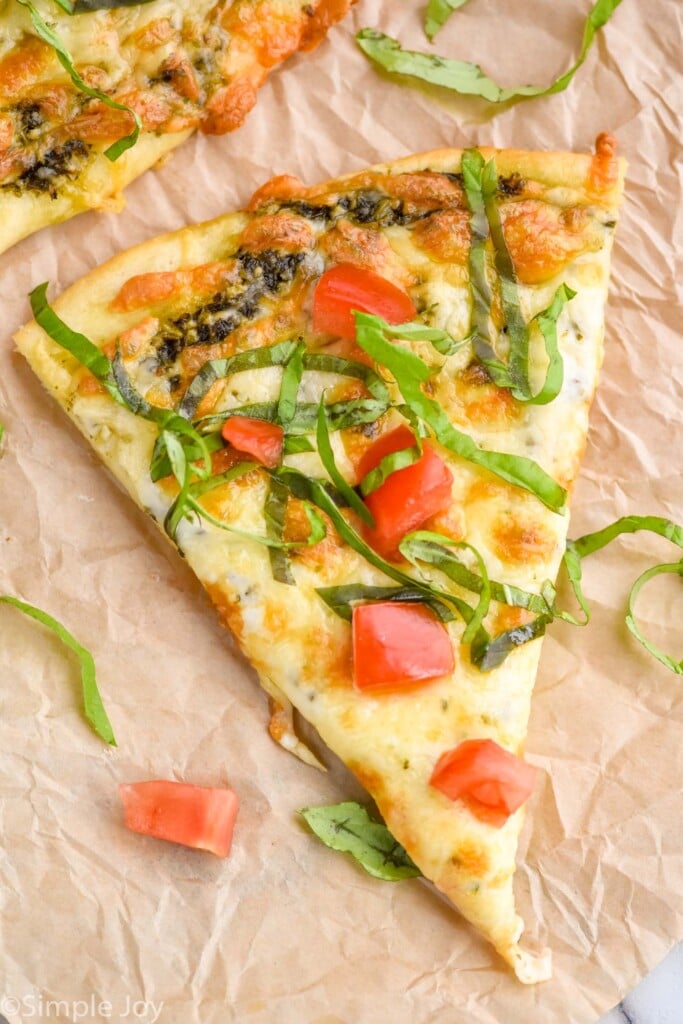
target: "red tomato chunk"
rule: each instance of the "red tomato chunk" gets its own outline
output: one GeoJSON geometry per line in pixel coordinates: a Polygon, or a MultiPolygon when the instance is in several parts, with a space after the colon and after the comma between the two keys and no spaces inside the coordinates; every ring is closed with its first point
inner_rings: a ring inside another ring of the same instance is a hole
{"type": "Polygon", "coordinates": [[[533,790],[537,769],[489,739],[479,740],[462,741],[457,747],[440,756],[429,783],[452,800],[462,799],[467,803],[474,814],[499,828],[528,798],[533,790]]]}
{"type": "Polygon", "coordinates": [[[280,462],[282,455],[284,436],[284,431],[281,426],[262,420],[240,416],[232,416],[224,423],[221,436],[239,451],[251,456],[269,468],[275,468],[280,462]]]}
{"type": "MultiPolygon", "coordinates": [[[[385,557],[395,554],[398,545],[407,532],[420,528],[429,518],[451,507],[453,478],[449,469],[429,443],[424,443],[422,455],[418,461],[389,475],[383,483],[366,497],[365,502],[375,521],[375,528],[365,528],[365,537],[369,544],[385,557]]],[[[415,442],[414,435],[406,428],[400,427],[382,438],[366,452],[359,464],[359,473],[365,475],[379,464],[382,458],[391,453],[412,446],[415,442]]]]}
{"type": "Polygon", "coordinates": [[[313,298],[313,328],[316,333],[332,334],[351,341],[357,337],[353,310],[377,315],[394,325],[408,322],[415,318],[417,311],[408,294],[384,278],[371,271],[361,269],[351,264],[342,263],[331,268],[322,274],[316,286],[313,298]]]}
{"type": "Polygon", "coordinates": [[[170,781],[158,780],[119,785],[119,792],[124,805],[126,826],[133,831],[213,853],[220,857],[226,857],[230,850],[240,799],[228,788],[209,788],[170,781]]]}
{"type": "Polygon", "coordinates": [[[374,693],[396,691],[452,673],[454,666],[454,656],[450,637],[445,627],[428,608],[418,603],[379,602],[356,606],[353,611],[352,628],[353,650],[353,679],[357,689],[374,693]]]}

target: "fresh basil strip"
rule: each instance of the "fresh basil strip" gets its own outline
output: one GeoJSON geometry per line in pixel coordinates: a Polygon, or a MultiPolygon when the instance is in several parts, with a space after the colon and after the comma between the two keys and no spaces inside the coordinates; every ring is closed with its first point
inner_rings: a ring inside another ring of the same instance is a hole
{"type": "Polygon", "coordinates": [[[503,632],[492,638],[482,627],[471,643],[470,658],[473,664],[482,672],[487,672],[499,666],[514,649],[544,635],[547,624],[552,621],[553,615],[549,613],[540,615],[528,623],[503,632]]]}
{"type": "Polygon", "coordinates": [[[456,341],[448,332],[416,321],[397,325],[390,324],[378,315],[376,319],[378,324],[386,335],[404,340],[429,342],[440,355],[447,356],[453,355],[472,340],[472,334],[456,341]]]}
{"type": "Polygon", "coordinates": [[[75,14],[92,12],[98,10],[106,9],[106,10],[144,5],[154,0],[74,0],[72,11],[75,14]]]}
{"type": "Polygon", "coordinates": [[[365,476],[359,485],[363,495],[367,496],[381,486],[390,475],[399,470],[406,468],[419,460],[422,455],[422,448],[419,438],[416,438],[416,444],[384,456],[378,465],[365,476]]]}
{"type": "Polygon", "coordinates": [[[123,111],[130,114],[134,121],[134,130],[128,135],[116,141],[103,152],[112,163],[137,142],[142,126],[140,116],[129,107],[115,101],[105,93],[88,85],[75,69],[72,56],[56,33],[43,19],[31,0],[16,0],[29,11],[34,30],[38,36],[55,50],[58,59],[79,91],[100,101],[110,108],[123,111]]]}
{"type": "Polygon", "coordinates": [[[89,370],[117,402],[125,404],[114,379],[112,362],[84,335],[72,330],[62,321],[50,306],[46,297],[49,282],[44,282],[30,292],[29,299],[33,315],[36,321],[49,337],[73,356],[83,366],[89,370]]]}
{"type": "MultiPolygon", "coordinates": [[[[437,602],[449,609],[450,605],[458,606],[458,599],[452,595],[413,578],[385,560],[366,543],[342,515],[334,499],[328,492],[322,481],[312,479],[289,466],[270,471],[288,487],[293,494],[301,499],[306,499],[328,515],[342,539],[368,562],[387,576],[404,586],[416,589],[422,593],[426,602],[437,602]]],[[[465,606],[471,614],[469,606],[465,606]]]]}
{"type": "Polygon", "coordinates": [[[287,435],[284,440],[283,447],[283,453],[285,456],[311,452],[315,451],[315,447],[306,436],[297,436],[287,435]]]}
{"type": "MultiPolygon", "coordinates": [[[[194,415],[199,404],[215,381],[241,371],[281,365],[285,367],[278,403],[259,403],[208,415],[196,422],[202,430],[214,430],[232,415],[248,415],[277,422],[282,412],[282,387],[285,386],[284,423],[289,433],[306,432],[316,427],[318,407],[316,403],[292,403],[292,392],[298,369],[297,343],[286,341],[268,348],[250,350],[222,360],[212,360],[204,364],[188,388],[179,408],[180,414],[189,419],[194,415]],[[295,363],[287,382],[284,380],[289,362],[294,357],[295,363]]],[[[326,411],[331,429],[337,430],[367,422],[373,422],[389,408],[391,403],[387,387],[373,369],[361,363],[324,353],[301,352],[303,371],[337,374],[361,380],[371,396],[331,404],[326,411]]]]}
{"type": "Polygon", "coordinates": [[[191,469],[184,448],[177,436],[170,431],[162,430],[160,434],[160,438],[168,458],[172,472],[180,488],[179,492],[165,517],[164,528],[169,536],[175,541],[178,526],[181,520],[188,516],[188,499],[191,476],[191,469]]]}
{"type": "Polygon", "coordinates": [[[423,52],[404,50],[398,41],[378,31],[367,28],[361,30],[356,37],[361,50],[372,60],[391,74],[409,76],[460,94],[481,97],[489,102],[498,104],[510,101],[554,94],[566,89],[585,60],[598,30],[603,27],[620,4],[622,0],[597,0],[590,12],[585,24],[581,49],[577,60],[569,69],[549,86],[538,86],[528,85],[510,88],[502,88],[483,72],[480,66],[466,61],[446,58],[423,52]]]}
{"type": "MultiPolygon", "coordinates": [[[[329,430],[335,431],[374,422],[388,410],[390,404],[370,398],[368,399],[356,399],[330,404],[326,408],[329,430]]],[[[278,409],[278,402],[265,402],[245,405],[205,416],[195,421],[195,425],[203,433],[211,433],[221,429],[223,423],[233,415],[246,416],[277,423],[278,409]]],[[[315,430],[317,422],[318,403],[298,403],[294,416],[287,426],[288,435],[307,434],[315,430]]]]}
{"type": "Polygon", "coordinates": [[[535,462],[525,457],[483,450],[476,445],[472,438],[453,427],[441,406],[425,395],[421,386],[431,375],[431,370],[417,355],[389,342],[373,316],[356,312],[357,342],[375,361],[384,366],[393,374],[405,402],[433,431],[438,441],[451,452],[517,486],[532,493],[554,512],[563,511],[567,492],[535,462]]]}
{"type": "Polygon", "coordinates": [[[304,369],[303,359],[306,345],[299,343],[285,365],[282,377],[278,407],[278,420],[283,427],[287,427],[294,417],[296,411],[298,391],[302,380],[304,369]]]}
{"type": "Polygon", "coordinates": [[[357,603],[367,603],[379,601],[388,601],[400,603],[423,602],[445,623],[453,621],[455,617],[452,612],[441,603],[425,598],[424,592],[416,587],[376,587],[359,584],[351,584],[334,587],[316,588],[316,592],[333,612],[347,621],[352,621],[353,606],[357,603]]]}
{"type": "Polygon", "coordinates": [[[430,41],[431,41],[453,13],[466,4],[469,0],[429,0],[424,23],[425,32],[430,41]]]}
{"type": "MultiPolygon", "coordinates": [[[[459,586],[474,593],[481,595],[484,589],[484,579],[466,567],[453,552],[448,550],[444,545],[449,543],[449,539],[440,534],[430,531],[415,531],[404,538],[399,547],[404,557],[413,564],[419,561],[433,566],[438,569],[459,586]]],[[[510,606],[523,608],[536,612],[547,613],[552,609],[544,596],[525,591],[519,588],[493,580],[489,580],[491,599],[510,606]]]]}
{"type": "MultiPolygon", "coordinates": [[[[210,453],[222,450],[226,445],[220,434],[212,434],[201,438],[201,446],[189,440],[184,445],[186,457],[192,463],[204,457],[206,453],[210,453]]],[[[150,469],[151,481],[156,482],[170,475],[172,471],[165,445],[160,434],[155,442],[150,469]]]]}
{"type": "Polygon", "coordinates": [[[338,805],[304,808],[299,812],[317,837],[328,847],[336,851],[348,853],[371,875],[382,880],[393,881],[420,876],[421,872],[412,861],[404,849],[393,837],[385,825],[372,819],[365,808],[354,802],[345,802],[338,805]]]}
{"type": "Polygon", "coordinates": [[[635,602],[642,587],[650,580],[661,574],[676,574],[683,577],[683,560],[676,563],[665,563],[659,564],[645,571],[634,583],[629,594],[627,613],[625,619],[627,627],[640,644],[661,663],[677,674],[683,675],[683,659],[677,660],[663,651],[646,637],[638,625],[635,618],[635,602]]]}
{"type": "MultiPolygon", "coordinates": [[[[274,477],[270,477],[268,491],[264,507],[264,516],[266,524],[267,535],[273,540],[283,543],[284,535],[284,530],[289,493],[286,487],[274,477]]],[[[291,568],[291,563],[286,550],[279,548],[270,548],[269,554],[273,578],[278,582],[289,585],[295,585],[295,580],[291,568]]]]}
{"type": "Polygon", "coordinates": [[[10,605],[51,630],[67,648],[77,655],[80,665],[83,704],[85,716],[95,733],[107,743],[113,746],[117,745],[112,727],[104,707],[97,684],[95,664],[92,656],[63,625],[47,613],[14,597],[0,595],[0,602],[10,605]]]}
{"type": "Polygon", "coordinates": [[[195,415],[197,407],[217,380],[226,379],[239,372],[285,365],[294,354],[298,345],[292,341],[285,341],[270,347],[247,350],[226,358],[206,361],[200,369],[186,390],[178,409],[179,414],[189,420],[195,415]]]}
{"type": "Polygon", "coordinates": [[[440,570],[451,579],[460,575],[460,570],[466,568],[449,549],[469,550],[475,558],[479,569],[477,593],[479,594],[479,602],[474,610],[470,609],[467,625],[461,642],[468,645],[478,633],[488,612],[492,596],[492,587],[483,558],[476,548],[466,542],[452,540],[440,534],[429,531],[417,531],[406,536],[399,546],[400,553],[419,569],[417,562],[421,554],[426,554],[428,562],[440,570]]]}
{"type": "Polygon", "coordinates": [[[345,479],[337,467],[329,435],[325,408],[322,397],[318,411],[316,438],[318,453],[324,467],[334,486],[343,497],[347,503],[368,526],[374,526],[374,520],[369,510],[353,488],[345,479]]]}
{"type": "Polygon", "coordinates": [[[470,221],[472,240],[469,258],[470,280],[473,301],[474,351],[498,386],[508,388],[518,401],[533,404],[548,404],[561,392],[564,370],[557,337],[557,321],[564,306],[576,293],[564,284],[558,288],[549,307],[531,321],[537,326],[544,341],[548,363],[543,384],[535,395],[532,391],[529,360],[530,328],[523,315],[514,266],[505,238],[497,200],[497,176],[493,159],[486,164],[479,150],[466,150],[462,157],[463,184],[471,214],[470,221]],[[507,365],[498,358],[493,348],[490,331],[491,293],[486,274],[486,242],[490,232],[494,247],[496,268],[500,285],[503,316],[509,342],[509,357],[507,365]]]}

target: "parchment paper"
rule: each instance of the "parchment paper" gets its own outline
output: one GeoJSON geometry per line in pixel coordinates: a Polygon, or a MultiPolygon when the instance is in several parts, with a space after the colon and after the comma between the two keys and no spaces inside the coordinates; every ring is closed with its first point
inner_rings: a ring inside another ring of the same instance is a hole
{"type": "MultiPolygon", "coordinates": [[[[352,32],[366,23],[424,48],[418,1],[364,0],[314,55],[295,60],[266,86],[246,127],[223,139],[197,137],[130,189],[124,215],[86,215],[30,238],[1,258],[0,396],[9,445],[0,467],[0,591],[22,596],[61,617],[93,651],[120,747],[105,749],[80,718],[76,666],[53,640],[8,608],[0,609],[0,1010],[12,1023],[38,1018],[84,1021],[136,1019],[174,1024],[592,1024],[683,936],[683,693],[679,679],[645,655],[625,631],[622,614],[627,585],[650,563],[676,558],[667,543],[636,536],[595,557],[585,568],[594,621],[585,631],[555,624],[546,639],[528,739],[529,758],[547,770],[531,803],[518,876],[519,902],[532,934],[554,949],[555,980],[530,991],[518,985],[492,953],[423,882],[380,883],[309,838],[296,817],[297,807],[358,796],[356,784],[334,760],[326,777],[300,764],[273,744],[265,732],[266,700],[187,568],[108,476],[12,349],[10,333],[28,318],[27,291],[47,278],[54,294],[118,250],[161,232],[238,207],[272,173],[291,172],[311,183],[382,160],[452,143],[589,150],[598,130],[612,129],[630,162],[627,196],[614,254],[606,358],[582,475],[574,496],[572,535],[598,527],[629,511],[683,518],[680,315],[676,307],[676,233],[680,244],[680,4],[672,0],[624,1],[567,93],[489,115],[491,107],[398,86],[380,77],[355,47],[352,32]],[[233,852],[227,862],[134,835],[123,828],[116,783],[155,777],[234,786],[242,800],[233,852]]],[[[505,84],[551,80],[577,51],[588,2],[478,0],[457,14],[438,40],[438,51],[480,61],[505,84]]],[[[681,655],[681,579],[669,578],[645,594],[639,607],[654,640],[681,655]]]]}

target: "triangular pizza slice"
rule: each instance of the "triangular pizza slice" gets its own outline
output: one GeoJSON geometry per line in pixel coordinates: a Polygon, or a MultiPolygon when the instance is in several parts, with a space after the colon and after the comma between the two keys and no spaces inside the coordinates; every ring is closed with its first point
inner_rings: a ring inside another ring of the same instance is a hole
{"type": "Polygon", "coordinates": [[[17,334],[19,350],[131,495],[176,542],[275,701],[271,733],[305,759],[315,760],[291,730],[290,707],[297,709],[370,792],[392,833],[423,872],[487,938],[526,983],[547,976],[548,962],[521,951],[512,885],[518,836],[534,773],[522,753],[542,633],[555,611],[553,584],[567,540],[567,496],[577,475],[601,358],[610,251],[624,175],[611,136],[602,135],[594,155],[490,150],[440,150],[387,164],[311,189],[284,175],[258,190],[245,211],[153,240],[120,255],[69,289],[51,309],[42,286],[31,297],[36,320],[17,334]]]}
{"type": "Polygon", "coordinates": [[[239,128],[257,101],[257,93],[273,69],[297,52],[313,50],[357,0],[191,0],[123,2],[84,0],[54,2],[10,0],[0,6],[0,252],[34,231],[89,209],[121,209],[123,188],[197,131],[219,135],[239,128]]]}

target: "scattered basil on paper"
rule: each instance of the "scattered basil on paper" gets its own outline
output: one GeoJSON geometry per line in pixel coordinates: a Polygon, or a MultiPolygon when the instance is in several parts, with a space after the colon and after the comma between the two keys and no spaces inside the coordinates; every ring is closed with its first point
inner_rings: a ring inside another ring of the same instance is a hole
{"type": "Polygon", "coordinates": [[[13,607],[50,630],[59,638],[66,647],[76,654],[80,664],[83,703],[85,716],[95,733],[107,743],[113,746],[117,746],[112,727],[104,707],[97,683],[95,664],[91,653],[81,645],[63,625],[47,613],[36,607],[11,596],[0,596],[0,602],[13,607]]]}
{"type": "MultiPolygon", "coordinates": [[[[597,0],[590,12],[585,24],[581,49],[577,60],[567,71],[548,86],[523,85],[504,89],[485,73],[479,65],[467,61],[443,57],[425,52],[404,50],[399,41],[371,28],[364,28],[355,36],[360,48],[369,58],[390,74],[406,76],[464,95],[475,96],[496,104],[558,93],[566,89],[585,60],[592,45],[597,31],[605,25],[622,0],[597,0]]],[[[447,14],[453,13],[443,3],[438,5],[440,19],[446,9],[447,14]]]]}
{"type": "Polygon", "coordinates": [[[470,0],[429,0],[425,17],[424,27],[426,35],[431,41],[438,32],[454,12],[465,5],[470,0]]]}
{"type": "Polygon", "coordinates": [[[394,881],[421,876],[421,871],[412,861],[402,846],[397,842],[383,823],[373,820],[363,806],[355,802],[345,802],[335,805],[306,808],[299,811],[313,832],[325,845],[334,850],[351,854],[367,873],[382,880],[394,881]]]}

